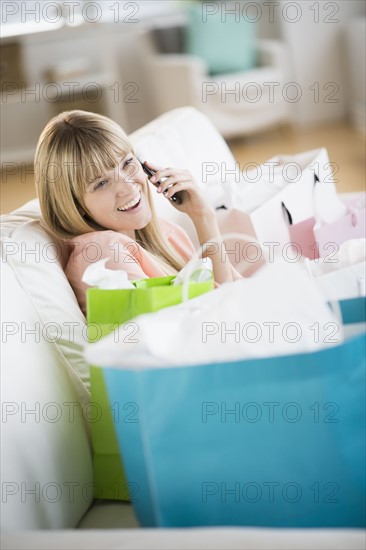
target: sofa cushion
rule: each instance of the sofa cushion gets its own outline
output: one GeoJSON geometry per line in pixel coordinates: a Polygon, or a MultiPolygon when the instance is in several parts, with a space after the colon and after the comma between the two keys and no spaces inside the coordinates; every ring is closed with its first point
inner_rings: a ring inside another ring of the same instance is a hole
{"type": "Polygon", "coordinates": [[[188,14],[188,23],[185,35],[185,52],[202,58],[207,62],[208,71],[210,75],[249,70],[254,67],[256,63],[255,26],[253,14],[243,15],[239,7],[231,5],[229,10],[237,9],[235,13],[229,11],[224,2],[207,4],[200,2],[189,7],[188,14]]]}

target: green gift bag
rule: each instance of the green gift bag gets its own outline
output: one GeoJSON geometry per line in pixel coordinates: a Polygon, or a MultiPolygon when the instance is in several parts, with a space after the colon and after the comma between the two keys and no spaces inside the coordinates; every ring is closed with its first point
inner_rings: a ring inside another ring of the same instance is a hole
{"type": "MultiPolygon", "coordinates": [[[[109,403],[103,376],[103,370],[92,365],[90,369],[92,410],[95,411],[91,420],[95,498],[119,500],[129,500],[133,493],[133,486],[128,484],[121,461],[117,440],[114,429],[114,421],[121,421],[122,414],[125,422],[133,421],[135,403],[125,403],[123,410],[109,403]]],[[[86,294],[87,306],[88,337],[91,342],[96,342],[114,330],[121,324],[126,322],[143,313],[155,312],[165,307],[176,305],[182,302],[183,285],[172,285],[176,276],[168,276],[132,281],[136,289],[107,290],[95,288],[88,289],[86,294]]],[[[189,298],[193,298],[213,289],[215,281],[211,280],[199,283],[189,282],[188,294],[189,298]]]]}

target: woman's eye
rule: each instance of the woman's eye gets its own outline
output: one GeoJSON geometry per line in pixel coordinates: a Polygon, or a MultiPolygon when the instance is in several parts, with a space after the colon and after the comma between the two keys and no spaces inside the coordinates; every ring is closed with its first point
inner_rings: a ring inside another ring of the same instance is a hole
{"type": "Polygon", "coordinates": [[[103,180],[99,182],[95,185],[94,189],[96,190],[101,188],[105,186],[107,182],[107,180],[103,180]]]}
{"type": "Polygon", "coordinates": [[[124,164],[124,167],[128,166],[133,160],[133,157],[132,157],[128,159],[127,159],[124,164]]]}

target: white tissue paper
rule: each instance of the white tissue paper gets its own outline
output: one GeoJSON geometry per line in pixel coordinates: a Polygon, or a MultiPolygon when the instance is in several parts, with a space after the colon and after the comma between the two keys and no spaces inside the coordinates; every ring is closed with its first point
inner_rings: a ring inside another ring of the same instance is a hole
{"type": "Polygon", "coordinates": [[[212,262],[210,258],[203,259],[199,259],[190,261],[177,275],[172,285],[176,285],[183,284],[185,281],[187,276],[190,272],[189,280],[193,282],[199,283],[208,281],[212,279],[212,262]]]}
{"type": "Polygon", "coordinates": [[[265,266],[252,277],[221,285],[218,289],[181,304],[137,317],[133,321],[138,330],[133,342],[125,342],[123,324],[113,333],[95,344],[85,344],[85,358],[89,363],[124,369],[159,368],[190,365],[307,352],[338,344],[343,341],[343,328],[317,288],[315,282],[309,278],[303,267],[283,262],[277,262],[265,266]]]}
{"type": "Polygon", "coordinates": [[[339,270],[349,266],[357,264],[366,261],[366,238],[359,238],[357,239],[352,239],[347,241],[342,244],[337,252],[322,258],[318,258],[314,260],[305,259],[306,263],[311,275],[317,277],[333,271],[339,270]]]}
{"type": "Polygon", "coordinates": [[[366,239],[361,238],[349,240],[342,244],[337,253],[330,256],[313,260],[304,259],[304,265],[309,275],[314,281],[325,298],[330,301],[355,298],[362,296],[366,296],[366,239]]]}
{"type": "Polygon", "coordinates": [[[135,289],[134,285],[128,280],[127,272],[123,270],[114,270],[108,269],[104,266],[109,259],[108,257],[102,259],[97,262],[90,264],[83,274],[82,281],[87,285],[101,289],[135,289]]]}

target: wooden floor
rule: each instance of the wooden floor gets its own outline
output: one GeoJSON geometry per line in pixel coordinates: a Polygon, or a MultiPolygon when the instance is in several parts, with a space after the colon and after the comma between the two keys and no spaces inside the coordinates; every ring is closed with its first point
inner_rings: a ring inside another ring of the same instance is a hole
{"type": "Polygon", "coordinates": [[[237,161],[243,166],[250,162],[262,163],[274,156],[284,154],[294,154],[313,149],[323,147],[327,149],[330,161],[337,171],[334,176],[338,192],[347,192],[366,191],[366,160],[365,137],[345,122],[313,128],[297,130],[290,127],[282,127],[255,137],[238,139],[229,143],[230,147],[237,161]]]}
{"type": "MultiPolygon", "coordinates": [[[[336,123],[338,124],[327,125],[300,130],[286,126],[269,131],[256,136],[238,139],[230,141],[229,145],[236,159],[242,167],[251,162],[261,163],[278,154],[294,154],[304,151],[321,147],[327,148],[330,161],[337,166],[338,172],[334,175],[338,192],[366,191],[365,154],[365,137],[346,123],[336,123]]],[[[33,175],[31,168],[19,167],[17,174],[11,175],[2,173],[0,193],[1,213],[9,212],[36,196],[33,175]]]]}

